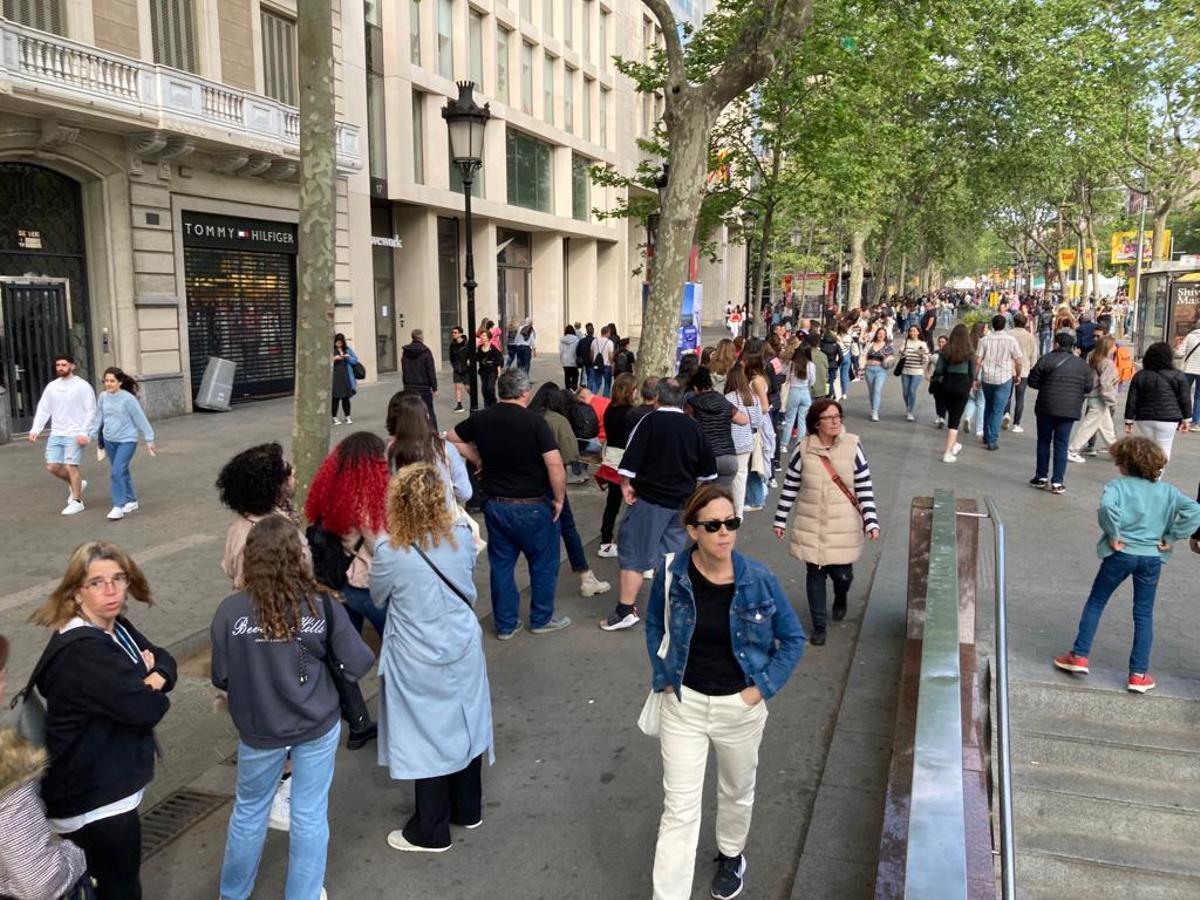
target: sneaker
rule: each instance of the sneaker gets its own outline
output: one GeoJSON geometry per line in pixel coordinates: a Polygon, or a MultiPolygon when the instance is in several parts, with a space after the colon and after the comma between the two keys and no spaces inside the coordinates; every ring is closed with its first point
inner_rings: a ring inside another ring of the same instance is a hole
{"type": "Polygon", "coordinates": [[[967,420],[963,420],[960,425],[960,430],[962,434],[967,435],[971,434],[971,423],[967,420]]]}
{"type": "Polygon", "coordinates": [[[987,443],[984,448],[988,451],[994,451],[992,452],[998,451],[999,448],[997,443],[987,443]]]}
{"type": "Polygon", "coordinates": [[[290,831],[290,817],[292,780],[288,778],[279,782],[272,800],[269,822],[269,828],[286,832],[290,831]]]}
{"type": "Polygon", "coordinates": [[[870,415],[870,420],[874,422],[879,422],[879,417],[878,413],[873,411],[870,415]]]}
{"type": "Polygon", "coordinates": [[[1002,429],[1007,430],[1010,428],[1012,419],[1010,413],[1005,413],[1002,420],[1002,429]]]}
{"type": "Polygon", "coordinates": [[[764,507],[761,505],[755,505],[745,504],[743,508],[743,512],[757,511],[761,511],[764,507]]]}
{"type": "Polygon", "coordinates": [[[936,422],[936,426],[935,426],[938,430],[945,429],[946,421],[944,417],[939,417],[936,422]]]}
{"type": "Polygon", "coordinates": [[[85,507],[82,500],[70,499],[61,511],[61,515],[67,516],[77,514],[84,511],[85,507]]]}
{"type": "Polygon", "coordinates": [[[455,405],[452,411],[455,413],[461,413],[465,412],[464,408],[461,402],[460,402],[455,405]]]}
{"type": "Polygon", "coordinates": [[[1069,462],[1081,464],[1085,463],[1086,461],[1082,455],[1075,451],[1068,451],[1067,458],[1069,462]]]}
{"type": "Polygon", "coordinates": [[[452,844],[442,847],[427,847],[414,844],[407,840],[403,834],[402,830],[396,830],[389,833],[387,837],[387,842],[389,846],[396,850],[409,852],[441,853],[451,849],[452,844]]]}
{"type": "Polygon", "coordinates": [[[1054,658],[1054,665],[1059,669],[1068,672],[1087,675],[1090,671],[1089,666],[1089,659],[1085,656],[1080,656],[1072,652],[1054,658]]]}
{"type": "Polygon", "coordinates": [[[505,632],[497,632],[496,636],[498,640],[505,641],[511,640],[516,634],[522,631],[524,627],[522,623],[519,620],[517,624],[511,631],[505,632]]]}
{"type": "Polygon", "coordinates": [[[906,413],[906,420],[910,422],[915,421],[915,416],[911,413],[906,413]]]}
{"type": "Polygon", "coordinates": [[[1098,456],[1098,451],[1093,447],[1085,448],[1084,455],[1088,457],[1095,458],[1098,456]]]}
{"type": "Polygon", "coordinates": [[[348,425],[353,424],[353,422],[352,418],[348,415],[344,418],[344,424],[348,425]]]}
{"type": "Polygon", "coordinates": [[[952,463],[956,462],[957,457],[952,453],[945,453],[942,458],[942,463],[952,463]]]}
{"type": "Polygon", "coordinates": [[[352,751],[360,749],[365,746],[371,741],[376,739],[378,735],[378,727],[377,723],[371,722],[368,726],[359,731],[351,731],[348,738],[347,745],[347,749],[352,751]]]}
{"type": "Polygon", "coordinates": [[[122,511],[126,514],[136,511],[140,508],[138,501],[135,500],[125,504],[122,508],[122,511]]]}
{"type": "Polygon", "coordinates": [[[646,580],[652,580],[655,575],[655,570],[652,568],[643,571],[643,578],[646,580]]]}
{"type": "Polygon", "coordinates": [[[340,418],[335,415],[332,419],[332,426],[339,426],[343,423],[340,418]]]}
{"type": "MultiPolygon", "coordinates": [[[[479,820],[471,824],[467,824],[459,826],[469,830],[473,830],[479,828],[483,824],[483,820],[481,817],[479,820]]],[[[450,824],[456,824],[455,822],[450,824]]]]}
{"type": "Polygon", "coordinates": [[[1049,483],[1047,478],[1035,477],[1029,480],[1029,485],[1035,489],[1046,489],[1049,483]]]}
{"type": "Polygon", "coordinates": [[[823,646],[826,642],[826,629],[815,629],[810,637],[809,643],[814,646],[823,646]]]}
{"type": "Polygon", "coordinates": [[[587,597],[603,594],[609,591],[611,586],[609,582],[599,580],[590,569],[588,571],[581,573],[581,592],[582,596],[587,597]]]}
{"type": "Polygon", "coordinates": [[[636,606],[628,607],[628,612],[623,612],[619,604],[610,615],[600,623],[599,627],[606,631],[617,631],[632,627],[640,621],[636,606]]]}
{"type": "Polygon", "coordinates": [[[1050,493],[1057,495],[1065,494],[1066,490],[1065,485],[1058,483],[1051,483],[1049,489],[1050,493]]]}
{"type": "Polygon", "coordinates": [[[1127,687],[1128,691],[1135,692],[1143,694],[1155,688],[1156,683],[1154,678],[1148,674],[1144,673],[1134,673],[1129,676],[1127,687]]]}
{"type": "Polygon", "coordinates": [[[109,520],[121,520],[124,516],[123,507],[119,506],[113,506],[106,517],[109,520]]]}
{"type": "Polygon", "coordinates": [[[739,895],[744,887],[743,879],[747,866],[744,855],[740,854],[736,857],[728,857],[720,854],[714,859],[717,863],[717,870],[712,880],[710,896],[719,900],[728,900],[739,895]]]}
{"type": "Polygon", "coordinates": [[[1014,424],[1010,429],[1012,433],[1024,433],[1025,429],[1020,424],[1014,424]]]}
{"type": "Polygon", "coordinates": [[[532,634],[546,634],[562,630],[570,626],[573,620],[566,616],[555,616],[541,626],[533,627],[531,626],[530,630],[532,634]]]}
{"type": "Polygon", "coordinates": [[[602,558],[614,558],[618,557],[618,546],[614,543],[602,543],[599,548],[598,552],[598,556],[602,558]]]}
{"type": "Polygon", "coordinates": [[[953,447],[951,452],[956,456],[960,454],[963,448],[962,444],[956,442],[953,447]]]}
{"type": "MultiPolygon", "coordinates": [[[[82,496],[89,484],[87,480],[81,480],[80,491],[80,501],[82,501],[82,496]]],[[[69,503],[73,496],[71,489],[69,487],[68,491],[68,495],[67,499],[69,503]]]]}
{"type": "Polygon", "coordinates": [[[778,488],[779,485],[777,480],[773,477],[768,480],[768,488],[773,489],[778,488]]]}

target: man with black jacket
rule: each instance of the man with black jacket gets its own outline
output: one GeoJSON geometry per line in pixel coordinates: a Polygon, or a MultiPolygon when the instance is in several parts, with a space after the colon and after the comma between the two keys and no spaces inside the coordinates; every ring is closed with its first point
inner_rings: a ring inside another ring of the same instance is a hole
{"type": "Polygon", "coordinates": [[[437,391],[437,374],[432,352],[423,342],[423,331],[415,328],[411,333],[412,343],[403,347],[401,365],[404,388],[420,394],[427,407],[431,421],[436,430],[437,424],[433,403],[433,398],[437,391]]]}
{"type": "Polygon", "coordinates": [[[449,357],[452,371],[455,396],[454,413],[464,413],[462,400],[464,389],[469,386],[470,364],[470,348],[468,340],[461,327],[456,326],[452,329],[449,350],[449,357]]]}
{"type": "Polygon", "coordinates": [[[1081,417],[1085,396],[1094,389],[1099,376],[1083,359],[1073,354],[1074,338],[1069,332],[1060,332],[1054,336],[1054,350],[1036,363],[1028,377],[1028,385],[1039,393],[1034,409],[1037,420],[1037,453],[1036,474],[1029,484],[1035,488],[1046,489],[1055,494],[1064,494],[1069,439],[1074,424],[1081,417]],[[1053,447],[1053,473],[1049,474],[1052,443],[1053,447]]]}

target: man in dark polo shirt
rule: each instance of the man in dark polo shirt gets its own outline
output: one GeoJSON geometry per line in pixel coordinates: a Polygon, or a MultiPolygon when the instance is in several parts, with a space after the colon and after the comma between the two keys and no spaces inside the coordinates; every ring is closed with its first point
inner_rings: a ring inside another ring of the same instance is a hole
{"type": "Polygon", "coordinates": [[[630,434],[619,469],[624,497],[628,507],[618,536],[618,554],[620,573],[620,596],[616,609],[599,626],[605,631],[615,631],[631,627],[639,621],[635,598],[644,582],[644,571],[657,568],[666,554],[683,550],[687,535],[678,515],[699,482],[717,478],[716,460],[699,424],[682,411],[683,393],[676,379],[663,379],[658,382],[654,411],[642,418],[630,434]]]}
{"type": "Polygon", "coordinates": [[[525,554],[530,572],[530,631],[537,635],[569,627],[571,619],[554,615],[559,559],[560,528],[558,521],[566,491],[565,469],[553,433],[543,417],[527,409],[530,388],[527,374],[515,368],[503,371],[497,382],[498,404],[473,414],[446,434],[448,439],[481,473],[483,490],[489,498],[485,507],[494,624],[498,639],[508,640],[521,630],[518,592],[514,575],[519,554],[525,554]]]}

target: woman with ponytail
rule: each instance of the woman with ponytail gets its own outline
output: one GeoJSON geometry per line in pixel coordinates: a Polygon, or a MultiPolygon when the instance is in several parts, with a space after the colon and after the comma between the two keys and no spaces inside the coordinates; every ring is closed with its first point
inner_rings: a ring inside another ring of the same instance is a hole
{"type": "Polygon", "coordinates": [[[104,371],[103,389],[99,394],[87,435],[80,435],[76,440],[83,446],[98,438],[102,440],[101,447],[110,462],[110,491],[113,505],[107,516],[108,520],[118,520],[138,509],[139,504],[130,473],[130,464],[136,450],[139,432],[144,438],[151,456],[156,456],[155,434],[137,398],[138,386],[134,379],[117,367],[110,367],[104,371]]]}

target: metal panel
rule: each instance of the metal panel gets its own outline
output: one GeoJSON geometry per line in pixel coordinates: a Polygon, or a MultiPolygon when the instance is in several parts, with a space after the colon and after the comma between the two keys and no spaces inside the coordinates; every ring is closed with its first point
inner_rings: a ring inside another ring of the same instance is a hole
{"type": "Polygon", "coordinates": [[[0,379],[7,386],[13,432],[26,432],[32,423],[37,403],[45,387],[55,378],[53,357],[69,348],[69,312],[65,285],[61,283],[31,283],[5,282],[0,285],[0,379]]]}
{"type": "Polygon", "coordinates": [[[995,543],[995,640],[997,715],[997,732],[1000,860],[1001,864],[1001,895],[1004,900],[1013,900],[1016,895],[1015,847],[1012,800],[1011,728],[1010,724],[1006,592],[1005,527],[995,503],[989,495],[984,501],[994,527],[995,543]]]}
{"type": "Polygon", "coordinates": [[[935,492],[927,603],[918,698],[905,896],[917,900],[936,900],[967,897],[966,851],[964,821],[961,701],[957,581],[956,510],[952,491],[935,492]]]}

